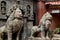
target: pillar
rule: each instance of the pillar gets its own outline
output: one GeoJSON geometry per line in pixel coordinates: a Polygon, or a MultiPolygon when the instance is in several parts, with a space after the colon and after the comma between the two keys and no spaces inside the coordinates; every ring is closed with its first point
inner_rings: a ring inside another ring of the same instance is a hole
{"type": "MultiPolygon", "coordinates": [[[[44,1],[40,1],[38,0],[37,5],[37,25],[39,25],[39,22],[42,17],[46,11],[45,2],[44,1]]],[[[41,35],[39,32],[37,36],[40,37],[41,35]]]]}
{"type": "Polygon", "coordinates": [[[37,5],[37,25],[39,25],[39,22],[44,13],[46,12],[45,3],[44,1],[40,1],[38,0],[37,5]]]}

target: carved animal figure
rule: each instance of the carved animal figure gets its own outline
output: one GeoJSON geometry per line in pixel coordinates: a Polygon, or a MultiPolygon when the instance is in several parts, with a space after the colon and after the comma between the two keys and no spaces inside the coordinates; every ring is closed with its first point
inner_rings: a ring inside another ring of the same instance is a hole
{"type": "Polygon", "coordinates": [[[33,37],[35,35],[34,33],[37,31],[38,28],[38,26],[33,26],[31,30],[31,37],[33,37]],[[34,35],[33,35],[34,34],[34,35]]]}
{"type": "Polygon", "coordinates": [[[4,30],[5,32],[5,26],[1,26],[3,27],[0,27],[0,40],[3,40],[3,36],[2,38],[3,34],[4,30]]]}
{"type": "Polygon", "coordinates": [[[41,30],[41,37],[44,38],[48,35],[49,28],[51,24],[52,20],[52,15],[48,12],[46,12],[43,16],[41,20],[40,21],[40,25],[39,23],[41,30]]]}
{"type": "MultiPolygon", "coordinates": [[[[12,34],[16,32],[17,32],[17,38],[15,39],[19,40],[19,35],[23,25],[22,15],[23,17],[22,12],[18,7],[17,9],[12,12],[7,21],[5,25],[0,28],[0,34],[3,34],[3,32],[7,32],[8,36],[8,40],[12,40],[12,34]]],[[[0,37],[1,39],[1,35],[0,37]]]]}
{"type": "MultiPolygon", "coordinates": [[[[15,39],[19,40],[19,35],[23,25],[22,17],[22,13],[20,9],[18,8],[14,11],[12,20],[8,19],[9,21],[8,20],[6,26],[7,28],[8,40],[12,40],[12,34],[15,32],[17,32],[17,38],[15,39]]],[[[10,17],[12,17],[11,15],[10,17]]]]}
{"type": "Polygon", "coordinates": [[[44,38],[48,35],[49,28],[51,24],[52,20],[52,15],[48,12],[46,12],[42,17],[38,26],[38,29],[37,27],[33,28],[35,27],[31,28],[36,32],[40,32],[39,31],[41,32],[41,37],[44,38]],[[35,31],[35,29],[36,29],[36,30],[35,31]]]}

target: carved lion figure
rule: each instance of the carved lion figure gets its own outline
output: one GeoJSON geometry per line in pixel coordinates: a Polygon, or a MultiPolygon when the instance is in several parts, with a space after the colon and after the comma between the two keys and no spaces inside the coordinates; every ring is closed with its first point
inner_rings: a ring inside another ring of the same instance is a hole
{"type": "Polygon", "coordinates": [[[39,25],[34,28],[33,26],[32,31],[34,30],[33,34],[34,33],[37,32],[41,32],[41,37],[44,38],[48,35],[49,28],[51,24],[52,20],[52,15],[48,12],[46,12],[42,17],[40,21],[39,25]],[[38,27],[38,28],[37,29],[37,27],[38,27]]]}
{"type": "MultiPolygon", "coordinates": [[[[12,34],[16,32],[17,32],[17,38],[15,39],[19,40],[19,35],[21,30],[23,26],[23,20],[21,19],[23,19],[22,15],[23,17],[22,11],[18,8],[12,12],[7,21],[5,25],[0,28],[0,34],[2,35],[3,32],[6,32],[8,36],[8,40],[12,40],[12,34]]],[[[1,35],[0,37],[1,39],[1,35]]]]}
{"type": "MultiPolygon", "coordinates": [[[[8,40],[12,40],[12,34],[15,32],[17,32],[17,38],[15,39],[19,40],[19,35],[23,25],[22,15],[23,17],[21,10],[18,8],[14,11],[12,20],[7,21],[6,27],[7,27],[8,40]]],[[[11,16],[10,15],[10,17],[11,17],[11,16]]]]}

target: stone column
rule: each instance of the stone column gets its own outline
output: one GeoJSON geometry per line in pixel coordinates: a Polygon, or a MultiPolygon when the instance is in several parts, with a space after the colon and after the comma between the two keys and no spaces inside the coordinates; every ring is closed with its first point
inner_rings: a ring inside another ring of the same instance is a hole
{"type": "Polygon", "coordinates": [[[24,15],[23,19],[24,23],[23,32],[22,36],[22,40],[28,40],[28,32],[27,21],[28,16],[26,15],[24,15]]]}
{"type": "Polygon", "coordinates": [[[43,1],[38,0],[37,3],[37,25],[39,25],[39,22],[41,18],[46,11],[45,4],[45,2],[43,1]]]}

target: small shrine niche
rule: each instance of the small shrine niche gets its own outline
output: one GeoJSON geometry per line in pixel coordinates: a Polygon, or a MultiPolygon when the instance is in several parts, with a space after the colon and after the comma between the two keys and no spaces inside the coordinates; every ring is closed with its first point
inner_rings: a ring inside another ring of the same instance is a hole
{"type": "Polygon", "coordinates": [[[4,15],[6,14],[6,2],[5,1],[1,1],[1,14],[4,15]]]}
{"type": "Polygon", "coordinates": [[[30,5],[27,5],[26,9],[27,7],[27,13],[30,17],[31,16],[30,13],[31,12],[30,7],[31,9],[30,5]]]}

